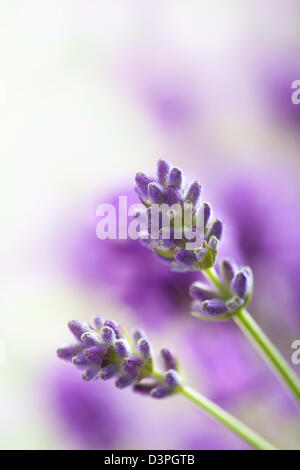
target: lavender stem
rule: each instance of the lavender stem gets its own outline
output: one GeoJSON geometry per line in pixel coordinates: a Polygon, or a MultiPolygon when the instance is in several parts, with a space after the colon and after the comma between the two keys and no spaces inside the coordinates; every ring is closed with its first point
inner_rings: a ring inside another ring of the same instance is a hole
{"type": "MultiPolygon", "coordinates": [[[[232,317],[235,322],[252,344],[258,351],[268,365],[297,400],[300,404],[300,382],[297,376],[280,353],[253,318],[249,312],[244,308],[239,308],[233,313],[232,317]]],[[[213,267],[204,271],[202,271],[206,278],[217,288],[225,300],[230,296],[229,290],[222,283],[217,273],[213,267]]]]}

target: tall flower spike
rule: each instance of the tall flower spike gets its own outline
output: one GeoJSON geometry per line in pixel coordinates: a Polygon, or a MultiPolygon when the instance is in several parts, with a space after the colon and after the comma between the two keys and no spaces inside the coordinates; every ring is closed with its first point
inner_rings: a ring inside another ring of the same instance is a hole
{"type": "Polygon", "coordinates": [[[157,179],[151,178],[140,172],[136,176],[136,190],[141,200],[145,206],[148,219],[147,236],[147,244],[160,256],[172,262],[172,269],[179,271],[185,270],[192,271],[206,269],[213,266],[216,260],[223,229],[222,221],[213,217],[210,205],[206,202],[200,205],[201,187],[198,181],[192,182],[189,186],[185,185],[182,171],[176,167],[172,167],[164,160],[159,160],[157,168],[157,179]],[[157,218],[151,216],[152,204],[165,205],[161,210],[166,212],[166,217],[157,218]],[[152,231],[153,220],[160,225],[152,231]],[[154,238],[153,233],[159,234],[158,238],[154,238]]]}
{"type": "Polygon", "coordinates": [[[157,398],[168,396],[176,392],[181,382],[176,359],[168,349],[161,350],[165,368],[165,374],[158,374],[153,367],[153,352],[152,347],[143,330],[136,330],[133,334],[132,342],[130,342],[129,337],[116,322],[111,320],[103,321],[96,317],[91,325],[75,321],[69,322],[69,328],[77,340],[76,344],[56,350],[59,358],[73,363],[78,369],[82,370],[82,378],[86,381],[100,379],[107,380],[115,377],[115,386],[121,389],[132,386],[133,390],[157,398]]]}

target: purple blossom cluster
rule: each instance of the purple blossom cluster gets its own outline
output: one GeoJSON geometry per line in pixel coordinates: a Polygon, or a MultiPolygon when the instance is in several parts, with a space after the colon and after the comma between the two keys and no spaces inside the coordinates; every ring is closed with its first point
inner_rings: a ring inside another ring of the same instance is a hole
{"type": "Polygon", "coordinates": [[[157,168],[157,174],[156,178],[148,176],[141,172],[137,174],[135,178],[137,194],[148,211],[148,233],[145,241],[162,257],[172,262],[172,269],[176,271],[190,271],[206,269],[214,265],[223,231],[223,224],[221,220],[213,216],[211,205],[206,202],[199,203],[201,194],[201,185],[196,180],[189,185],[185,184],[182,170],[171,166],[166,160],[159,160],[157,168]],[[191,212],[190,222],[188,226],[183,213],[179,230],[176,224],[176,214],[171,210],[169,214],[169,226],[165,227],[163,217],[159,221],[159,234],[158,239],[151,237],[151,209],[154,204],[159,205],[165,204],[169,208],[176,206],[180,208],[189,208],[191,212]],[[188,243],[194,243],[201,239],[200,244],[193,249],[187,248],[188,243]]]}
{"type": "Polygon", "coordinates": [[[133,391],[146,395],[150,395],[155,398],[162,398],[175,393],[181,382],[177,361],[171,352],[165,348],[160,351],[164,363],[165,373],[161,375],[154,370],[153,361],[153,352],[151,344],[142,329],[135,330],[131,338],[113,319],[104,321],[102,317],[96,316],[93,321],[93,325],[76,321],[70,321],[68,325],[77,342],[69,346],[58,349],[57,354],[60,359],[73,362],[76,367],[83,370],[82,377],[85,381],[95,380],[100,378],[104,380],[115,378],[115,384],[117,388],[122,389],[132,385],[133,391]]]}
{"type": "Polygon", "coordinates": [[[223,259],[219,264],[220,279],[222,283],[222,291],[218,290],[206,282],[198,281],[194,282],[190,288],[190,294],[193,299],[192,309],[194,313],[202,315],[213,316],[220,318],[222,317],[227,318],[238,310],[237,309],[245,306],[249,301],[251,297],[253,286],[253,276],[251,268],[247,266],[238,268],[234,262],[228,259],[223,259]]]}
{"type": "MultiPolygon", "coordinates": [[[[178,240],[175,236],[174,216],[171,222],[170,238],[166,239],[161,237],[157,240],[151,240],[150,245],[158,254],[172,261],[172,269],[182,271],[204,271],[210,268],[215,264],[223,231],[223,222],[212,215],[212,207],[207,203],[198,204],[201,194],[201,186],[196,180],[186,187],[182,170],[171,166],[166,160],[159,160],[157,170],[157,178],[151,178],[142,173],[136,174],[136,190],[141,200],[148,210],[155,204],[166,204],[169,208],[174,204],[184,205],[188,203],[192,205],[192,232],[198,231],[197,221],[202,219],[203,223],[201,227],[204,231],[204,240],[202,245],[193,249],[187,249],[186,245],[188,241],[183,234],[178,240]]],[[[217,317],[217,319],[226,319],[235,313],[237,309],[245,306],[250,300],[253,287],[253,277],[252,270],[247,266],[238,268],[235,263],[228,259],[224,259],[218,266],[219,284],[221,288],[217,289],[206,282],[196,281],[190,286],[190,294],[193,298],[192,310],[196,316],[211,317],[217,317]]],[[[165,227],[161,226],[160,232],[163,236],[165,227]]],[[[151,231],[151,216],[150,218],[149,228],[151,231]]]]}

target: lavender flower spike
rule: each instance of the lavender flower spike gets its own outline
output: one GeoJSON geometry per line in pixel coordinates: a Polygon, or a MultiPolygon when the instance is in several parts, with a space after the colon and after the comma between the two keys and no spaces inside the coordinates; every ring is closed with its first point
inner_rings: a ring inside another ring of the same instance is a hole
{"type": "Polygon", "coordinates": [[[82,370],[82,380],[89,381],[100,378],[107,380],[114,377],[116,388],[121,389],[131,387],[134,392],[160,399],[179,393],[185,396],[210,413],[246,440],[258,448],[269,449],[273,448],[269,443],[223,410],[218,406],[191,388],[183,384],[176,359],[170,351],[164,348],[161,352],[165,367],[164,374],[157,371],[153,368],[152,351],[150,343],[141,331],[135,332],[134,338],[130,340],[128,334],[115,322],[108,320],[100,330],[100,324],[96,321],[87,326],[79,322],[74,321],[70,322],[69,326],[77,341],[73,347],[58,349],[57,355],[64,359],[69,357],[73,352],[77,354],[71,359],[77,367],[82,370]],[[97,336],[96,345],[88,346],[82,339],[97,336]]]}
{"type": "Polygon", "coordinates": [[[136,176],[136,190],[149,215],[148,222],[149,245],[156,253],[172,262],[172,270],[177,271],[194,271],[207,269],[213,266],[216,260],[220,241],[222,236],[223,226],[221,220],[213,217],[211,208],[208,203],[200,204],[201,186],[198,181],[194,181],[188,187],[184,183],[184,177],[182,171],[175,167],[171,167],[166,161],[159,160],[157,170],[158,179],[153,179],[140,172],[136,176]],[[153,219],[151,215],[151,204],[164,204],[164,210],[169,217],[163,217],[157,222],[159,226],[152,230],[153,219]],[[175,224],[175,219],[183,222],[179,228],[175,224]],[[156,240],[152,238],[153,233],[160,234],[156,240]],[[179,217],[175,218],[174,211],[179,217]],[[165,237],[166,233],[171,235],[165,237]],[[176,209],[171,207],[176,205],[176,209]],[[182,213],[181,219],[180,209],[182,213]]]}
{"type": "Polygon", "coordinates": [[[143,330],[135,330],[131,342],[129,335],[124,332],[120,326],[112,320],[99,321],[97,316],[91,325],[75,321],[69,322],[69,327],[77,340],[76,344],[56,350],[58,357],[64,360],[72,361],[75,366],[83,371],[82,378],[86,381],[95,380],[99,378],[106,380],[114,378],[116,387],[122,389],[131,386],[134,391],[158,398],[170,395],[177,392],[181,382],[177,362],[171,352],[167,349],[161,350],[165,366],[165,375],[155,372],[153,366],[153,352],[152,347],[143,330]],[[147,379],[146,384],[143,379],[147,379]]]}

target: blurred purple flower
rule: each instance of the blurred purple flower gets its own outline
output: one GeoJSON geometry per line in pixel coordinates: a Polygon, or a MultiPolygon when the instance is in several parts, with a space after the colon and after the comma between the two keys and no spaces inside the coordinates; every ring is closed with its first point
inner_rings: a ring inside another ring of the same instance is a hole
{"type": "Polygon", "coordinates": [[[123,76],[130,92],[138,103],[147,111],[154,121],[160,128],[169,133],[173,133],[182,132],[193,127],[202,115],[203,109],[206,105],[202,84],[202,76],[199,72],[199,67],[194,59],[190,60],[185,57],[180,56],[177,49],[176,53],[168,48],[165,51],[161,46],[159,51],[156,47],[156,51],[146,49],[138,52],[133,56],[128,57],[123,76]]]}
{"type": "Polygon", "coordinates": [[[279,176],[274,169],[273,173],[260,167],[260,172],[234,175],[220,182],[218,196],[221,202],[220,206],[230,219],[233,230],[243,261],[251,266],[254,272],[255,286],[252,308],[260,317],[264,321],[270,318],[270,325],[275,335],[276,323],[281,332],[277,337],[283,341],[282,347],[286,354],[290,355],[290,341],[285,338],[281,329],[283,325],[291,327],[300,323],[300,297],[299,293],[300,273],[299,263],[297,254],[300,250],[300,220],[296,215],[299,210],[300,195],[297,183],[294,176],[282,169],[279,176]]]}
{"type": "Polygon", "coordinates": [[[186,360],[192,364],[198,364],[193,369],[194,375],[202,384],[203,389],[208,396],[212,399],[222,403],[235,402],[243,398],[255,388],[261,386],[263,374],[260,361],[256,354],[242,336],[236,327],[230,322],[220,323],[207,323],[201,327],[197,325],[187,327],[186,334],[182,339],[185,345],[183,348],[186,352],[186,360]]]}
{"type": "MultiPolygon", "coordinates": [[[[163,262],[149,249],[141,244],[139,240],[113,240],[109,239],[103,240],[98,239],[96,235],[96,225],[98,221],[96,217],[96,208],[103,199],[94,206],[89,215],[82,220],[72,220],[72,229],[66,233],[63,242],[63,255],[61,261],[64,265],[63,269],[74,279],[92,288],[106,290],[110,296],[126,305],[148,325],[161,325],[174,315],[185,314],[190,311],[189,285],[200,276],[193,273],[177,273],[170,271],[168,264],[163,262]]],[[[126,189],[118,191],[115,196],[103,201],[112,203],[115,207],[118,215],[118,194],[128,196],[128,205],[138,202],[136,194],[133,190],[126,189]]]]}
{"type": "Polygon", "coordinates": [[[114,448],[119,448],[121,440],[127,434],[127,426],[130,421],[129,417],[121,403],[114,395],[115,390],[109,384],[101,382],[92,382],[86,383],[78,378],[78,371],[66,364],[61,363],[55,365],[55,369],[49,372],[44,384],[43,391],[44,396],[43,398],[45,405],[50,412],[55,425],[58,425],[66,435],[66,441],[73,442],[76,447],[89,449],[114,448]]]}
{"type": "Polygon", "coordinates": [[[276,56],[272,58],[264,58],[257,71],[259,86],[263,94],[263,97],[271,112],[273,117],[282,122],[285,120],[286,124],[296,126],[298,129],[300,125],[300,105],[296,105],[292,103],[291,98],[293,92],[292,83],[296,80],[300,80],[300,56],[299,51],[290,51],[278,52],[277,50],[276,56]]]}

